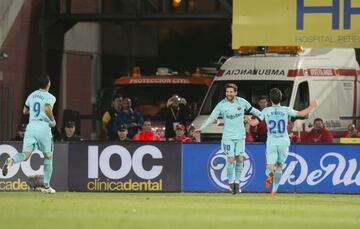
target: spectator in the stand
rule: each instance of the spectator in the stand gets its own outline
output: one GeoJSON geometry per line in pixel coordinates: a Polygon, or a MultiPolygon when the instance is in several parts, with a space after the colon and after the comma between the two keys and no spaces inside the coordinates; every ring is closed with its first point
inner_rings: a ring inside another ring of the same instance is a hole
{"type": "Polygon", "coordinates": [[[343,137],[348,138],[360,138],[360,132],[355,128],[357,127],[353,124],[349,124],[348,127],[348,133],[343,137]]]}
{"type": "MultiPolygon", "coordinates": [[[[175,131],[176,125],[180,124],[184,125],[185,129],[187,127],[187,123],[186,123],[189,118],[190,113],[190,109],[188,108],[186,99],[182,98],[177,95],[174,95],[168,99],[167,103],[167,107],[165,125],[165,137],[167,140],[176,136],[175,131]]],[[[185,134],[187,134],[186,131],[185,134]]]]}
{"type": "MultiPolygon", "coordinates": [[[[255,142],[266,142],[267,136],[267,126],[265,121],[261,121],[257,126],[251,126],[250,128],[250,132],[255,142]]],[[[267,96],[263,95],[262,95],[259,97],[258,104],[259,111],[261,111],[265,108],[266,108],[268,104],[267,100],[267,96]]],[[[252,119],[256,119],[255,115],[254,117],[253,115],[252,119]]]]}
{"type": "Polygon", "coordinates": [[[144,120],[142,116],[139,112],[133,110],[132,107],[132,103],[130,98],[124,98],[122,104],[122,108],[117,117],[115,122],[114,129],[117,131],[122,124],[126,124],[128,129],[128,137],[131,139],[137,134],[143,124],[144,120]]]}
{"type": "Polygon", "coordinates": [[[112,99],[112,101],[111,108],[110,108],[107,110],[105,112],[102,117],[102,127],[106,135],[107,139],[107,140],[114,141],[112,140],[117,140],[118,136],[117,135],[117,131],[114,131],[113,128],[116,118],[121,109],[121,105],[123,98],[121,94],[115,94],[112,99]]]}
{"type": "Polygon", "coordinates": [[[299,135],[295,134],[293,131],[294,124],[290,119],[288,122],[287,129],[289,136],[291,144],[296,143],[300,143],[301,141],[301,137],[300,139],[299,135]]]}
{"type": "Polygon", "coordinates": [[[142,129],[140,132],[133,136],[133,141],[160,141],[160,136],[156,134],[156,132],[152,130],[151,120],[149,119],[145,119],[143,124],[142,129]]]}
{"type": "Polygon", "coordinates": [[[196,139],[193,133],[196,128],[194,128],[196,127],[192,124],[188,126],[187,137],[191,138],[192,142],[195,142],[196,140],[196,139]]]}
{"type": "Polygon", "coordinates": [[[307,133],[303,140],[301,141],[304,143],[333,143],[333,137],[331,132],[326,128],[325,128],[323,120],[320,118],[316,118],[313,123],[313,127],[311,131],[307,133]]]}
{"type": "Polygon", "coordinates": [[[27,124],[23,123],[18,126],[18,131],[17,135],[13,138],[12,137],[11,141],[23,141],[24,137],[24,135],[26,128],[27,124]]]}
{"type": "Polygon", "coordinates": [[[83,141],[83,140],[80,136],[75,133],[76,131],[75,122],[73,121],[67,121],[63,129],[62,136],[61,140],[66,142],[70,142],[83,141]]]}
{"type": "Polygon", "coordinates": [[[173,138],[172,138],[168,140],[179,142],[192,142],[192,139],[188,137],[185,135],[186,129],[184,125],[180,124],[178,124],[177,126],[176,124],[175,130],[176,136],[173,138]]]}
{"type": "Polygon", "coordinates": [[[121,124],[117,132],[119,141],[132,141],[131,139],[127,137],[128,133],[127,126],[126,124],[122,124],[122,126],[121,124]]]}

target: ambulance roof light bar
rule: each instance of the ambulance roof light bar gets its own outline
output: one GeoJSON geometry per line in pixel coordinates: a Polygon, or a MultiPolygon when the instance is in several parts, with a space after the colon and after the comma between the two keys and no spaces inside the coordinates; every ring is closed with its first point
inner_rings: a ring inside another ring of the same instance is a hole
{"type": "Polygon", "coordinates": [[[291,54],[296,55],[303,52],[304,50],[305,49],[301,46],[241,46],[238,51],[239,51],[240,54],[245,55],[263,54],[272,53],[287,54],[291,54]]]}

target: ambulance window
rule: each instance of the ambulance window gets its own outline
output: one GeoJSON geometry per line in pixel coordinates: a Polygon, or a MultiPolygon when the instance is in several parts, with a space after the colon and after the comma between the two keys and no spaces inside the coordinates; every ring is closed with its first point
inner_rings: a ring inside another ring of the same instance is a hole
{"type": "Polygon", "coordinates": [[[303,82],[299,84],[296,96],[294,107],[294,109],[299,111],[305,109],[309,104],[309,91],[308,82],[303,82]]]}

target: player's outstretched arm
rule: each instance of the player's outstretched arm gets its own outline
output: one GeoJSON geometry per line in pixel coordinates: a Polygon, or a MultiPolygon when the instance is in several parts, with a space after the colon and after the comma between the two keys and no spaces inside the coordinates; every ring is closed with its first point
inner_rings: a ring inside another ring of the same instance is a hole
{"type": "Polygon", "coordinates": [[[250,113],[258,118],[262,119],[262,115],[261,111],[260,111],[254,107],[251,107],[250,113]]]}
{"type": "Polygon", "coordinates": [[[314,109],[317,105],[317,104],[315,100],[311,100],[313,101],[310,101],[310,105],[306,108],[302,110],[297,112],[296,115],[298,117],[304,117],[310,113],[312,109],[314,109]]]}
{"type": "Polygon", "coordinates": [[[50,121],[50,125],[51,127],[55,127],[56,126],[56,122],[53,114],[51,106],[49,104],[45,104],[45,108],[44,109],[45,113],[49,119],[50,121]]]}
{"type": "Polygon", "coordinates": [[[199,133],[203,131],[208,128],[210,124],[214,122],[218,117],[220,114],[219,103],[214,109],[208,118],[204,124],[203,122],[203,125],[197,130],[201,131],[197,133],[199,133]]]}

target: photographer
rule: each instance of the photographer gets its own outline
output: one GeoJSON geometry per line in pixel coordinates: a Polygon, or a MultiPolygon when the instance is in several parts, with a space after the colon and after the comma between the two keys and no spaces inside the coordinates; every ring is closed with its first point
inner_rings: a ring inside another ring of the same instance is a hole
{"type": "Polygon", "coordinates": [[[185,98],[182,98],[177,95],[174,95],[168,99],[167,104],[166,120],[165,127],[165,136],[166,140],[169,140],[169,138],[174,138],[176,135],[174,130],[175,130],[177,125],[180,124],[184,125],[186,131],[187,121],[190,113],[190,109],[187,106],[187,102],[185,98]]]}

